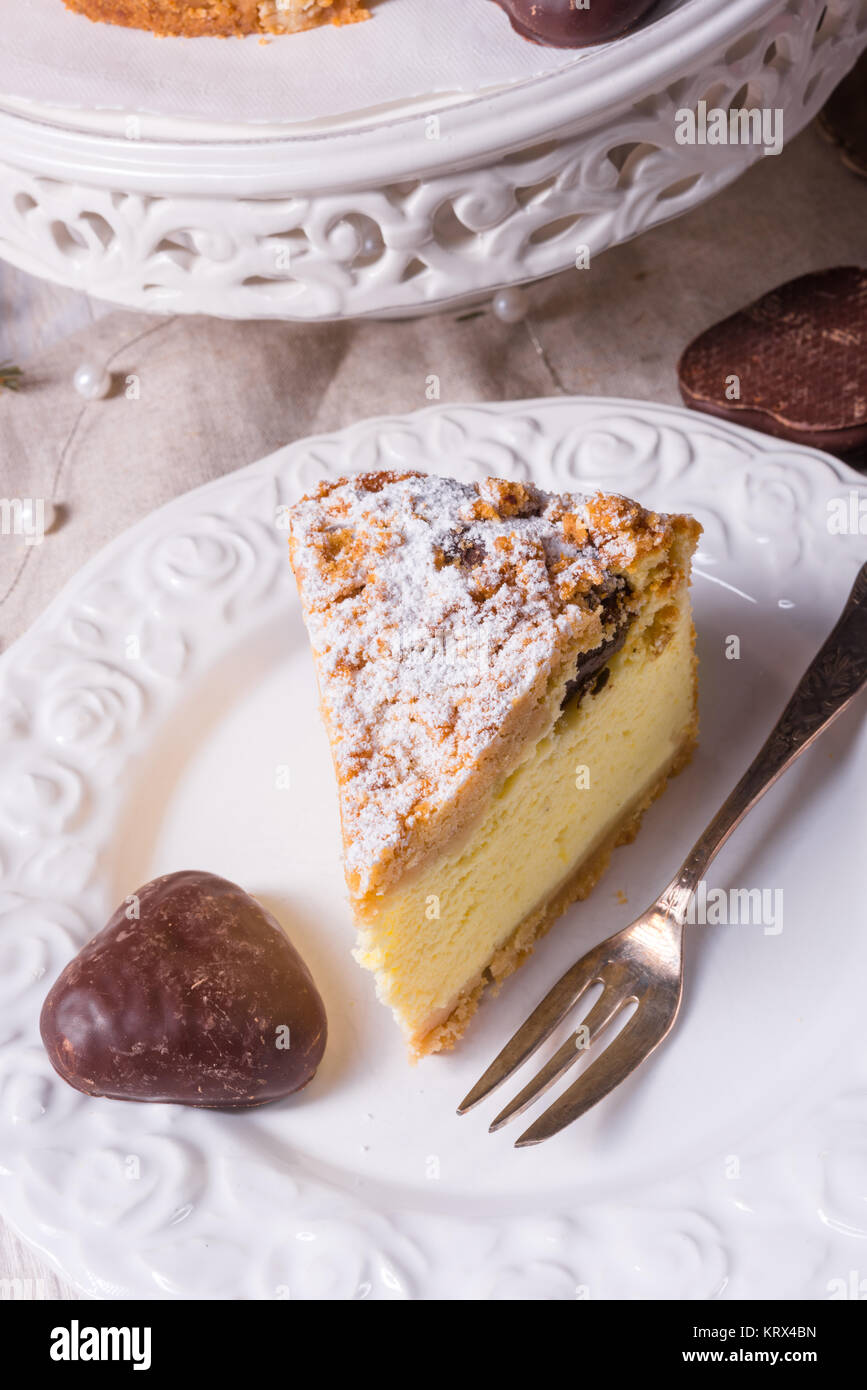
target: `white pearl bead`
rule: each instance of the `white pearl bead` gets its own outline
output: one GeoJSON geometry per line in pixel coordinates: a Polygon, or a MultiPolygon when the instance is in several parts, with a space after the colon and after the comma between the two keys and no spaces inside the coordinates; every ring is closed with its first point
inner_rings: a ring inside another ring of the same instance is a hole
{"type": "Polygon", "coordinates": [[[506,324],[514,324],[524,320],[528,311],[528,305],[526,297],[523,291],[517,288],[508,288],[497,291],[493,298],[492,306],[493,314],[506,324]]]}
{"type": "Polygon", "coordinates": [[[365,256],[372,256],[376,255],[383,250],[383,243],[379,232],[369,231],[365,235],[362,241],[362,251],[365,256]]]}
{"type": "Polygon", "coordinates": [[[22,502],[22,528],[25,535],[46,534],[52,530],[57,519],[57,510],[51,500],[45,499],[24,498],[22,502]]]}
{"type": "Polygon", "coordinates": [[[73,381],[75,389],[80,395],[89,400],[96,400],[105,398],[111,390],[112,380],[110,373],[103,368],[90,363],[86,363],[79,366],[75,371],[73,381]]]}

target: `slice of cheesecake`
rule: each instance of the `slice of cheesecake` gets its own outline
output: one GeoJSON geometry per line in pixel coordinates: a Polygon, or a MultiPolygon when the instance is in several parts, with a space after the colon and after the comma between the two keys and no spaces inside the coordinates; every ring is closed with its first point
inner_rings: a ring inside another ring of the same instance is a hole
{"type": "Polygon", "coordinates": [[[689,758],[696,736],[696,666],[689,594],[690,561],[701,529],[691,517],[657,515],[618,495],[549,495],[531,485],[489,478],[475,485],[414,473],[379,472],[323,485],[291,509],[290,553],[313,651],[339,788],[346,877],[358,931],[357,960],[375,973],[378,995],[394,1012],[414,1057],[452,1046],[463,1032],[486,986],[504,980],[529,954],[538,939],[572,902],[587,895],[607,866],[613,848],[635,837],[643,811],[689,758]]]}
{"type": "Polygon", "coordinates": [[[64,0],[68,8],[83,14],[92,20],[147,30],[161,36],[240,36],[252,34],[282,34],[300,32],[328,23],[343,24],[370,18],[362,0],[64,0]]]}

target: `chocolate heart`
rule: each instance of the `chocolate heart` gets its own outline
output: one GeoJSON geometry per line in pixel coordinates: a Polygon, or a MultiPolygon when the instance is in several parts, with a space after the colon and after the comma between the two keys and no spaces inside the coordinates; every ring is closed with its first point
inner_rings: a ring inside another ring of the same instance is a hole
{"type": "Polygon", "coordinates": [[[118,908],[105,928],[68,964],[45,999],[40,1022],[42,1039],[55,1070],[74,1088],[94,1096],[221,1108],[251,1107],[282,1098],[309,1083],[324,1053],[327,1031],[325,1008],[307,967],[274,918],[240,887],[209,872],[181,871],[148,882],[118,908]]]}
{"type": "Polygon", "coordinates": [[[568,47],[590,46],[608,41],[622,34],[654,7],[658,0],[588,0],[584,7],[576,7],[576,0],[496,0],[508,15],[514,29],[525,37],[549,46],[568,47]]]}
{"type": "Polygon", "coordinates": [[[840,267],[806,275],[785,284],[701,334],[685,351],[677,368],[683,401],[694,409],[729,419],[781,438],[836,453],[851,460],[863,458],[867,445],[867,270],[856,267],[840,267]]]}

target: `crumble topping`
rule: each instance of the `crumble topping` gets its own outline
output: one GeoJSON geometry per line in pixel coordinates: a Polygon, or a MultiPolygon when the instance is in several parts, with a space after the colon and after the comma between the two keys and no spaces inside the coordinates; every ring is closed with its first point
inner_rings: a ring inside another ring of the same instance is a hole
{"type": "Polygon", "coordinates": [[[278,35],[298,32],[326,24],[343,25],[367,19],[371,16],[361,0],[64,0],[68,8],[83,14],[92,20],[148,30],[156,34],[193,37],[262,34],[278,35]]]}
{"type": "Polygon", "coordinates": [[[323,485],[291,509],[290,551],[318,671],[321,699],[340,785],[347,874],[360,893],[370,888],[373,867],[392,855],[468,781],[519,701],[544,699],[551,682],[564,679],[563,662],[573,652],[595,649],[617,636],[613,615],[628,599],[627,570],[641,555],[672,539],[672,520],[615,495],[550,495],[530,484],[490,478],[475,485],[416,473],[379,472],[323,485]]]}

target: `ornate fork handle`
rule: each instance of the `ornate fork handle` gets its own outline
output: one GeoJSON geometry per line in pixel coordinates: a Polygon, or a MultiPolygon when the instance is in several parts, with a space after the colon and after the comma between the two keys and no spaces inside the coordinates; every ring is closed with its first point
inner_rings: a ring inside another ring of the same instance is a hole
{"type": "Polygon", "coordinates": [[[682,923],[690,895],[694,892],[707,867],[743,819],[774,782],[844,709],[867,683],[867,563],[860,570],[843,613],[832,632],[808,668],[769,737],[722,807],[694,846],[677,875],[658,901],[673,922],[682,923]]]}

